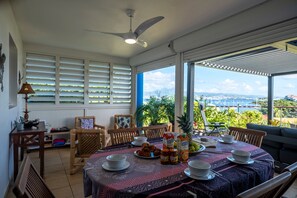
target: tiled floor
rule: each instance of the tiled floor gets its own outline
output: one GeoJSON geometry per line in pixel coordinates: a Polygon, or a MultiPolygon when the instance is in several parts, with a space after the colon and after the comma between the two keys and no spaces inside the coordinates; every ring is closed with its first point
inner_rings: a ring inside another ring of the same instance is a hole
{"type": "MultiPolygon", "coordinates": [[[[73,175],[69,175],[69,148],[61,148],[59,149],[51,149],[45,150],[45,180],[47,184],[57,198],[84,198],[83,191],[83,176],[81,172],[79,172],[73,175]]],[[[288,198],[297,198],[297,179],[294,184],[285,195],[288,198]]],[[[39,168],[39,163],[38,152],[32,152],[28,153],[37,169],[39,168]]],[[[6,198],[13,198],[15,197],[10,190],[6,198]]]]}

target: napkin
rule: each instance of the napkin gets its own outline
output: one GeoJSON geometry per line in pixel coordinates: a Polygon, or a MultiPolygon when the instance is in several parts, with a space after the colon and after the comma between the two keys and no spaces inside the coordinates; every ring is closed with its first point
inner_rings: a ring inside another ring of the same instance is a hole
{"type": "Polygon", "coordinates": [[[197,138],[193,138],[192,140],[200,144],[203,144],[206,148],[209,147],[207,148],[211,147],[215,148],[217,143],[218,142],[213,139],[204,137],[201,138],[199,137],[197,138]]]}

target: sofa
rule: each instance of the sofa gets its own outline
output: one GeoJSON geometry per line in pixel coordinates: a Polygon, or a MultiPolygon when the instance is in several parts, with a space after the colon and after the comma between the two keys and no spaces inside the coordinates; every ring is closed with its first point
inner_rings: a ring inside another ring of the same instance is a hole
{"type": "Polygon", "coordinates": [[[275,164],[277,169],[278,164],[281,168],[289,164],[291,164],[297,161],[297,128],[289,128],[273,126],[263,125],[248,123],[247,126],[248,129],[252,129],[261,130],[267,132],[267,134],[263,139],[261,148],[268,152],[275,160],[276,162],[275,164]]]}

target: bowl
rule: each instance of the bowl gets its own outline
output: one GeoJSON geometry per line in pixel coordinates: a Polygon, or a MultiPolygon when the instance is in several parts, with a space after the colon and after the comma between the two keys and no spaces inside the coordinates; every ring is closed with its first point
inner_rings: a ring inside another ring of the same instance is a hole
{"type": "Polygon", "coordinates": [[[124,166],[126,162],[127,156],[120,154],[113,154],[106,157],[106,159],[108,164],[110,168],[114,169],[118,169],[123,167],[124,166]]]}
{"type": "Polygon", "coordinates": [[[143,145],[141,144],[147,141],[147,137],[143,136],[135,136],[134,138],[134,142],[139,145],[143,145]]]}
{"type": "Polygon", "coordinates": [[[211,167],[211,165],[207,162],[200,160],[191,160],[193,161],[189,161],[188,164],[190,172],[190,174],[196,176],[200,177],[204,177],[208,175],[210,171],[211,167]]]}
{"type": "Polygon", "coordinates": [[[228,143],[232,143],[234,140],[234,136],[230,135],[225,135],[221,137],[224,142],[228,143]]]}
{"type": "Polygon", "coordinates": [[[237,161],[242,162],[246,162],[250,159],[251,153],[246,151],[240,150],[233,150],[231,151],[233,158],[237,161]]]}

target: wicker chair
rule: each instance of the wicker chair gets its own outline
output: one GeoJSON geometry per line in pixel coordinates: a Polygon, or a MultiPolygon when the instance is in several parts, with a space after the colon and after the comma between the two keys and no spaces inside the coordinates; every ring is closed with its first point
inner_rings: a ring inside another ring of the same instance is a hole
{"type": "Polygon", "coordinates": [[[140,135],[139,134],[139,128],[137,128],[133,127],[135,128],[131,128],[115,129],[110,129],[109,128],[108,133],[110,136],[112,145],[122,144],[125,143],[132,142],[134,140],[134,136],[140,135]]]}
{"type": "Polygon", "coordinates": [[[276,192],[290,179],[291,173],[289,172],[285,172],[267,181],[256,186],[241,193],[237,195],[237,198],[278,198],[280,197],[276,195],[276,192]]]}
{"type": "Polygon", "coordinates": [[[170,127],[169,125],[165,124],[163,125],[154,125],[146,127],[142,127],[141,130],[143,130],[145,136],[149,139],[154,139],[163,137],[163,134],[168,131],[169,131],[170,127]]]}
{"type": "Polygon", "coordinates": [[[105,147],[106,144],[105,139],[106,141],[105,135],[106,131],[102,129],[72,129],[70,132],[70,174],[74,174],[78,171],[80,167],[84,166],[85,157],[86,158],[88,158],[99,150],[105,147]]]}
{"type": "Polygon", "coordinates": [[[81,128],[82,123],[81,122],[82,119],[93,119],[93,124],[95,129],[99,128],[101,129],[105,129],[105,127],[101,125],[96,124],[96,121],[95,116],[77,116],[79,117],[75,117],[75,128],[77,129],[81,128]]]}
{"type": "Polygon", "coordinates": [[[137,126],[134,124],[133,115],[129,114],[118,114],[114,115],[114,129],[127,128],[133,128],[137,126]],[[123,119],[127,120],[128,122],[125,124],[121,123],[123,119]]]}
{"type": "Polygon", "coordinates": [[[234,136],[234,139],[237,140],[242,141],[247,143],[252,144],[258,147],[261,147],[262,141],[264,136],[266,136],[266,132],[258,130],[248,129],[233,127],[229,127],[229,134],[234,136]]]}
{"type": "Polygon", "coordinates": [[[53,198],[55,197],[39,174],[38,172],[33,165],[28,155],[24,160],[21,166],[14,185],[13,191],[16,197],[19,198],[25,198],[23,197],[29,198],[44,197],[49,198],[53,198]]]}

